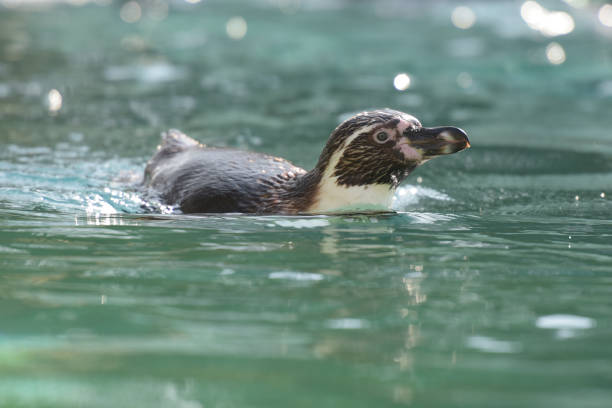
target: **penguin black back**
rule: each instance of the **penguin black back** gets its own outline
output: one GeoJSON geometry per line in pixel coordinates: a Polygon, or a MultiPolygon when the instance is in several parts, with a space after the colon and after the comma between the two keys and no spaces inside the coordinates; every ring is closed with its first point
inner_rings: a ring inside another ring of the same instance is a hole
{"type": "Polygon", "coordinates": [[[179,204],[183,213],[233,213],[300,212],[307,207],[306,201],[300,205],[294,200],[286,201],[295,195],[290,192],[298,185],[297,178],[307,172],[283,159],[263,154],[227,148],[206,147],[177,130],[171,130],[162,135],[162,142],[156,153],[146,166],[144,184],[158,193],[163,202],[170,204],[179,204]]]}

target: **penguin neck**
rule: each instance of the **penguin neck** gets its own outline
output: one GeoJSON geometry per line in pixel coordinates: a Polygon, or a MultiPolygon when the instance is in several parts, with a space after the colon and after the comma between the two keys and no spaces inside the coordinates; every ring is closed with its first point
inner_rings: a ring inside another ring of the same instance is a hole
{"type": "Polygon", "coordinates": [[[345,185],[338,183],[338,178],[334,175],[335,163],[331,161],[323,169],[318,165],[314,169],[299,177],[291,187],[291,196],[295,199],[299,200],[302,204],[299,212],[314,214],[333,214],[363,212],[386,212],[391,211],[390,207],[396,186],[388,184],[345,185]]]}
{"type": "Polygon", "coordinates": [[[344,152],[346,146],[361,133],[355,133],[344,139],[335,138],[333,132],[322,152],[315,168],[297,178],[290,188],[292,197],[300,202],[299,212],[317,214],[351,213],[360,212],[386,212],[391,211],[391,202],[396,189],[400,182],[407,174],[399,174],[390,178],[389,183],[347,184],[340,182],[336,173],[336,168],[344,152]]]}
{"type": "Polygon", "coordinates": [[[318,180],[314,193],[306,212],[317,214],[349,213],[353,212],[384,212],[391,211],[390,207],[395,190],[394,186],[387,184],[343,185],[338,183],[337,177],[329,175],[324,172],[318,180]]]}

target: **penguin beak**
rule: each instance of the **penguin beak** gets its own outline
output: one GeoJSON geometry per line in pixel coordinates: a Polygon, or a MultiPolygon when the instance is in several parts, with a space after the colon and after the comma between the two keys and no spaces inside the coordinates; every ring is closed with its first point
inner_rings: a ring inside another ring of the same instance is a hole
{"type": "Polygon", "coordinates": [[[466,133],[461,129],[454,127],[446,127],[424,128],[424,127],[414,131],[405,131],[401,139],[400,144],[409,143],[411,147],[420,152],[424,161],[437,156],[455,153],[471,147],[466,133]]]}

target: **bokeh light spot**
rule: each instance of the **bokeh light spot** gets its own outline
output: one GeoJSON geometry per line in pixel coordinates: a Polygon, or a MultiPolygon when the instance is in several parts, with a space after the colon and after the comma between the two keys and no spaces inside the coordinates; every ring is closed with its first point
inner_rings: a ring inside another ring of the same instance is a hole
{"type": "Polygon", "coordinates": [[[605,4],[600,8],[598,13],[598,17],[602,25],[609,27],[612,27],[612,5],[610,4],[605,4]]]}
{"type": "Polygon", "coordinates": [[[546,56],[549,62],[554,65],[558,65],[564,63],[566,60],[566,55],[565,51],[561,45],[555,42],[551,42],[546,48],[546,56]]]}
{"type": "Polygon", "coordinates": [[[564,2],[572,7],[580,9],[581,8],[583,8],[587,6],[589,2],[589,0],[563,0],[564,2]]]}
{"type": "Polygon", "coordinates": [[[469,29],[475,24],[476,20],[476,16],[473,10],[466,6],[457,6],[452,12],[451,16],[451,20],[454,26],[461,29],[469,29]]]}
{"type": "Polygon", "coordinates": [[[527,1],[522,4],[520,12],[523,19],[529,26],[533,28],[536,27],[543,18],[544,14],[544,8],[534,1],[527,1]]]}
{"type": "Polygon", "coordinates": [[[466,89],[472,86],[473,82],[472,76],[469,73],[465,72],[461,72],[457,77],[457,84],[462,88],[466,89]]]}
{"type": "Polygon", "coordinates": [[[53,90],[50,90],[47,96],[47,100],[48,108],[49,112],[54,113],[58,112],[61,109],[63,100],[61,93],[56,89],[51,89],[53,90]]]}
{"type": "Polygon", "coordinates": [[[566,12],[559,11],[549,13],[544,21],[543,27],[541,28],[541,32],[545,35],[550,37],[569,34],[574,30],[575,26],[574,20],[571,15],[566,12]]]}
{"type": "Polygon", "coordinates": [[[230,18],[226,24],[226,31],[228,36],[232,39],[236,40],[240,40],[246,35],[247,31],[247,24],[244,18],[238,16],[230,18]]]}
{"type": "Polygon", "coordinates": [[[393,84],[396,89],[401,91],[405,90],[409,88],[411,83],[411,79],[409,75],[405,73],[402,73],[398,74],[394,77],[393,84]]]}
{"type": "Polygon", "coordinates": [[[530,1],[523,2],[520,12],[523,19],[531,29],[538,31],[545,36],[552,37],[569,34],[575,29],[575,22],[571,15],[563,11],[550,11],[543,7],[535,1],[530,1]]]}
{"type": "Polygon", "coordinates": [[[122,6],[120,10],[120,17],[124,22],[129,23],[134,23],[140,20],[142,14],[142,10],[140,5],[135,1],[129,1],[122,6]]]}

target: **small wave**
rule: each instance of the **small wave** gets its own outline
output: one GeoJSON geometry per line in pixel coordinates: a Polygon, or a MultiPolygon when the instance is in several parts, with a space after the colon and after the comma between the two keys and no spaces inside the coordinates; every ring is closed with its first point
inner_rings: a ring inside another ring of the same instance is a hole
{"type": "Polygon", "coordinates": [[[439,222],[448,221],[452,220],[456,218],[456,216],[449,214],[427,213],[409,212],[405,212],[402,214],[409,216],[412,220],[413,223],[420,224],[433,224],[439,222]]]}
{"type": "Polygon", "coordinates": [[[94,194],[85,198],[86,206],[85,210],[88,215],[103,215],[116,214],[117,210],[109,203],[104,200],[99,194],[94,194]]]}
{"type": "MultiPolygon", "coordinates": [[[[113,189],[105,187],[102,192],[98,193],[77,194],[71,195],[71,199],[77,202],[79,206],[84,209],[88,217],[98,217],[112,215],[122,213],[142,213],[144,208],[152,204],[142,199],[140,195],[136,192],[113,189]]],[[[161,205],[159,209],[161,213],[167,213],[161,205]]]]}

